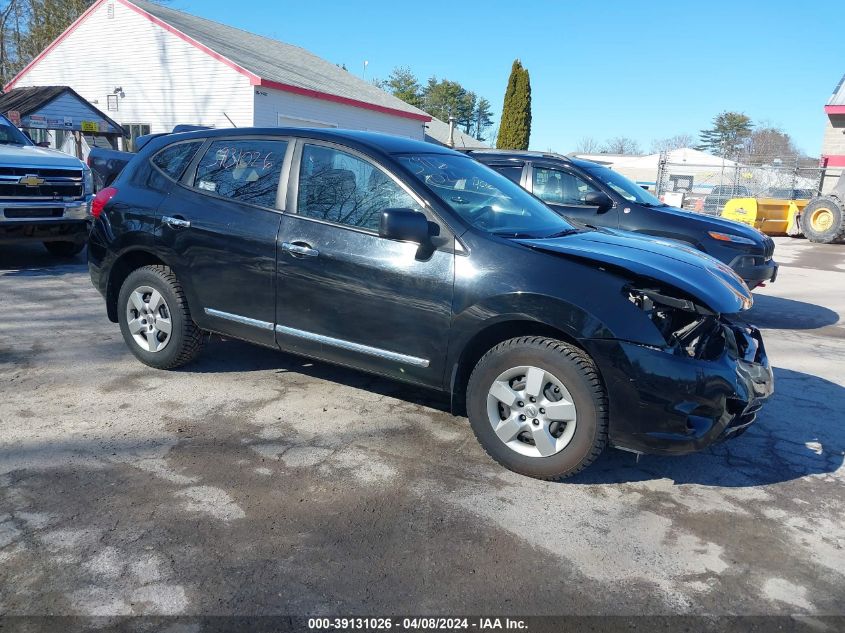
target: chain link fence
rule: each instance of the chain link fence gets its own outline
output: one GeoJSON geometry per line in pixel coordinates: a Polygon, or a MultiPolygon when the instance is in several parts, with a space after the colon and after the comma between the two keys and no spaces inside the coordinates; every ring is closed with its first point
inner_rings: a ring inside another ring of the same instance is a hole
{"type": "Polygon", "coordinates": [[[656,194],[664,200],[687,209],[717,216],[729,199],[740,197],[754,197],[784,199],[807,199],[831,190],[842,172],[841,168],[827,169],[807,164],[798,160],[788,163],[776,161],[759,164],[725,160],[710,164],[696,164],[671,162],[663,155],[659,161],[656,182],[656,194]]]}

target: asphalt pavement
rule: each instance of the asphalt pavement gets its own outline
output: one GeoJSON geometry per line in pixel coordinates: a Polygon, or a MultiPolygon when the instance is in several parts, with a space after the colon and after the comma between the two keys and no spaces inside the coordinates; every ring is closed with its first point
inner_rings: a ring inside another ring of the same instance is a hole
{"type": "Polygon", "coordinates": [[[544,483],[510,473],[486,458],[464,419],[450,415],[445,397],[401,384],[231,340],[212,339],[195,365],[165,373],[142,366],[129,352],[88,279],[84,258],[64,263],[36,247],[3,247],[0,251],[0,615],[383,614],[845,614],[845,245],[826,246],[778,237],[776,258],[783,264],[778,282],[757,291],[749,319],[762,327],[776,379],[776,394],[746,435],[689,457],[642,457],[609,449],[591,468],[565,483],[544,483]]]}

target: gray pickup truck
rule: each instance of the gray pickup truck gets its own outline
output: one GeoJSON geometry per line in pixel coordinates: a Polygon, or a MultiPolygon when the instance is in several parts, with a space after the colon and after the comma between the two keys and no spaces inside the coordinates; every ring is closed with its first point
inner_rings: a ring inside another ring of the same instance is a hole
{"type": "Polygon", "coordinates": [[[93,195],[93,181],[91,172],[84,163],[71,155],[37,146],[5,117],[0,116],[0,244],[42,242],[49,252],[57,256],[73,257],[84,249],[91,220],[90,205],[93,195]]]}

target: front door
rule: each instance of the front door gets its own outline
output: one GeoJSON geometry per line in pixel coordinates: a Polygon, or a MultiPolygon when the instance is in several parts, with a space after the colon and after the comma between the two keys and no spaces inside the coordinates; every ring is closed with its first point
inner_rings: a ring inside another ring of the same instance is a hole
{"type": "Polygon", "coordinates": [[[561,215],[582,223],[601,227],[618,228],[618,211],[616,207],[600,212],[598,207],[585,204],[585,197],[588,193],[600,191],[595,186],[576,174],[568,170],[535,163],[532,165],[530,181],[533,193],[561,215]]]}
{"type": "Polygon", "coordinates": [[[441,222],[437,248],[425,249],[416,244],[389,240],[378,237],[379,213],[386,208],[409,208],[423,212],[423,204],[373,161],[345,147],[304,141],[295,152],[287,206],[296,213],[284,215],[279,235],[277,294],[277,341],[282,348],[405,380],[436,386],[442,384],[451,311],[454,270],[454,238],[441,222]]]}
{"type": "Polygon", "coordinates": [[[194,319],[204,328],[263,344],[274,346],[276,243],[281,217],[277,204],[280,176],[288,145],[285,139],[245,138],[216,138],[203,150],[181,184],[173,186],[170,194],[160,207],[160,228],[163,242],[170,252],[176,275],[190,284],[187,288],[194,319]]]}

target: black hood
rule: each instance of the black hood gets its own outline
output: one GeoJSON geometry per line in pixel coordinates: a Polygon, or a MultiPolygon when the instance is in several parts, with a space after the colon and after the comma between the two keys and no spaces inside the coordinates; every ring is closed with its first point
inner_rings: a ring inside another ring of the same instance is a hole
{"type": "Polygon", "coordinates": [[[523,239],[518,242],[533,249],[608,265],[629,271],[639,277],[649,278],[678,289],[704,306],[718,313],[736,313],[751,307],[753,300],[751,292],[743,281],[732,269],[706,254],[680,244],[639,235],[599,230],[587,230],[556,238],[540,239],[523,239]]]}

